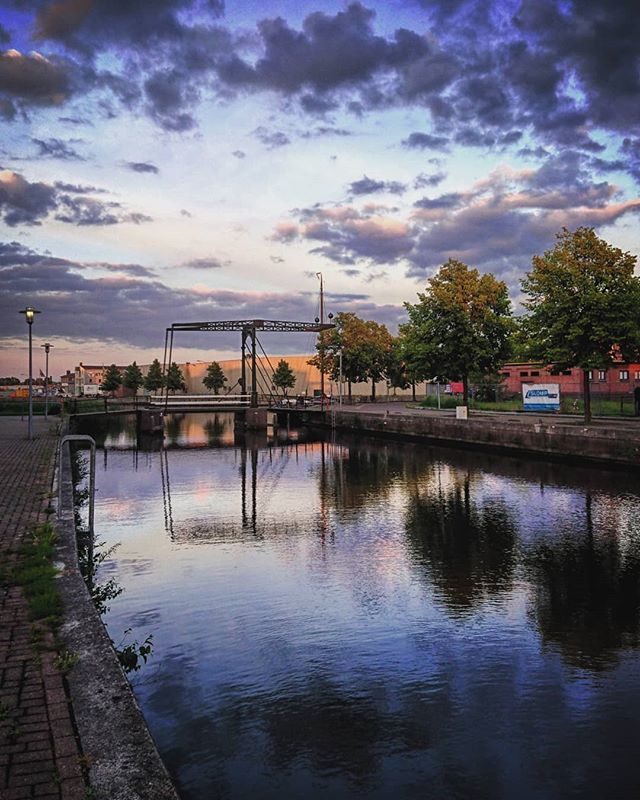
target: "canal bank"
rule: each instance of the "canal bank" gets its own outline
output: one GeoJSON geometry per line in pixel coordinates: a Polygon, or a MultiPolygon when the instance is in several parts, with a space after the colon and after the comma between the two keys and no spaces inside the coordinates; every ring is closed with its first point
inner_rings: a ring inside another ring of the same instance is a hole
{"type": "Polygon", "coordinates": [[[301,411],[296,414],[301,421],[347,431],[397,437],[468,448],[508,453],[517,453],[580,463],[605,465],[615,467],[640,467],[640,420],[597,420],[587,426],[580,418],[565,416],[520,415],[503,413],[472,412],[468,419],[457,419],[452,411],[438,411],[407,407],[399,403],[388,403],[375,406],[367,405],[332,409],[328,412],[301,411]]]}
{"type": "Polygon", "coordinates": [[[59,436],[57,419],[34,418],[34,439],[27,440],[26,420],[16,417],[0,417],[0,668],[0,796],[5,800],[39,797],[62,800],[175,800],[178,799],[100,618],[90,598],[78,566],[71,475],[68,447],[61,466],[55,462],[59,436]],[[55,477],[62,475],[62,506],[55,518],[55,477]]]}

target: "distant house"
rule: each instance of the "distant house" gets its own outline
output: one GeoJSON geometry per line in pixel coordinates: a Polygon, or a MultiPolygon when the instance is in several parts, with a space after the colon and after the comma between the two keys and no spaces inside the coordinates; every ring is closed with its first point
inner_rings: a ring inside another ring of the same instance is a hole
{"type": "MultiPolygon", "coordinates": [[[[502,378],[502,395],[521,395],[523,384],[550,383],[559,384],[562,396],[581,396],[583,387],[583,370],[575,367],[564,370],[555,370],[538,362],[515,362],[503,365],[499,373],[502,378]]],[[[634,388],[640,385],[640,364],[626,364],[621,362],[611,364],[606,368],[589,371],[591,394],[595,396],[600,395],[616,398],[633,393],[634,388]]]]}
{"type": "MultiPolygon", "coordinates": [[[[81,362],[75,367],[74,374],[74,388],[73,393],[76,397],[85,396],[95,396],[99,394],[104,375],[109,365],[85,365],[81,362]]],[[[125,396],[132,393],[121,386],[115,396],[125,396]]],[[[123,374],[127,367],[117,365],[118,370],[123,374]]]]}

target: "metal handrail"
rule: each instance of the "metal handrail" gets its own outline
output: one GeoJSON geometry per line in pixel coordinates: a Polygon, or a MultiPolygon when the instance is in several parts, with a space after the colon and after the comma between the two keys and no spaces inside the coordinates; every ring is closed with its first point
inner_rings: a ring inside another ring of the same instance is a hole
{"type": "Polygon", "coordinates": [[[88,442],[90,447],[89,495],[89,515],[88,524],[91,542],[93,538],[94,528],[95,488],[96,458],[96,442],[91,436],[87,435],[74,434],[64,436],[60,441],[58,449],[58,462],[59,466],[58,485],[58,514],[60,517],[62,506],[62,449],[65,443],[73,441],[80,442],[88,442]]]}

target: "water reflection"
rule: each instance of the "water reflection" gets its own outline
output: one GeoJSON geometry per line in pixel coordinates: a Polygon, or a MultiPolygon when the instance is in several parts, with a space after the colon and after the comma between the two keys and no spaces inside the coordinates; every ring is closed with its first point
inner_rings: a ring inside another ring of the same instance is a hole
{"type": "Polygon", "coordinates": [[[165,442],[146,444],[124,420],[101,433],[106,455],[99,478],[98,526],[107,543],[122,541],[112,568],[127,591],[114,602],[107,622],[121,629],[154,620],[155,665],[134,686],[153,733],[185,800],[257,796],[262,798],[515,797],[520,798],[630,796],[636,771],[629,745],[640,717],[638,635],[640,620],[640,500],[632,476],[358,437],[327,438],[308,430],[246,434],[237,430],[230,415],[182,415],[168,418],[165,442]]]}
{"type": "Polygon", "coordinates": [[[615,662],[620,652],[638,646],[640,612],[640,556],[638,539],[625,552],[621,550],[618,525],[609,526],[604,519],[596,526],[593,513],[598,514],[598,499],[595,508],[591,491],[586,491],[584,498],[584,508],[578,525],[563,524],[550,534],[545,535],[525,552],[524,562],[535,587],[532,614],[545,642],[557,644],[568,663],[580,668],[603,669],[615,662]]]}
{"type": "Polygon", "coordinates": [[[501,497],[484,500],[472,498],[472,484],[475,477],[469,472],[455,472],[439,463],[432,478],[411,496],[407,508],[405,525],[413,556],[438,591],[439,596],[453,614],[465,613],[476,608],[490,596],[508,593],[512,588],[515,563],[516,525],[505,500],[501,497]]]}

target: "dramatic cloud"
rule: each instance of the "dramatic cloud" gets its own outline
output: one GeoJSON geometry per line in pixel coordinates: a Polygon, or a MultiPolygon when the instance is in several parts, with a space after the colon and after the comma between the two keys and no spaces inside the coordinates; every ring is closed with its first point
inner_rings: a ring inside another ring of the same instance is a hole
{"type": "Polygon", "coordinates": [[[448,138],[441,136],[435,136],[430,134],[418,132],[410,133],[410,136],[401,143],[407,148],[422,149],[441,149],[445,148],[448,142],[448,138]]]}
{"type": "MultiPolygon", "coordinates": [[[[258,318],[311,320],[315,313],[316,298],[311,293],[239,291],[214,289],[204,286],[182,289],[171,288],[156,279],[148,269],[138,265],[83,263],[42,254],[17,242],[0,243],[0,317],[6,320],[4,335],[8,337],[21,335],[24,323],[15,312],[15,308],[29,303],[37,293],[39,310],[43,311],[41,329],[45,335],[54,330],[57,336],[80,342],[96,339],[133,347],[161,347],[165,329],[170,322],[209,319],[245,319],[258,318]],[[103,270],[108,274],[94,276],[95,269],[103,270]]],[[[381,317],[383,321],[396,322],[402,308],[391,306],[378,307],[362,293],[332,297],[331,302],[339,305],[339,310],[352,310],[381,317]]],[[[175,343],[182,347],[220,347],[239,348],[239,338],[236,334],[186,336],[175,343]]],[[[271,338],[265,344],[294,352],[300,348],[300,338],[289,337],[271,338]]]]}
{"type": "Polygon", "coordinates": [[[53,185],[37,182],[30,182],[21,175],[9,170],[0,171],[0,214],[6,225],[13,227],[20,225],[38,225],[54,211],[57,221],[78,225],[112,225],[127,222],[137,224],[150,221],[150,217],[139,213],[127,212],[119,202],[101,200],[87,196],[92,191],[101,192],[92,187],[78,186],[59,182],[53,185]]]}
{"type": "Polygon", "coordinates": [[[608,226],[624,216],[640,211],[640,199],[622,200],[618,187],[606,181],[595,182],[590,174],[591,157],[577,151],[568,151],[547,160],[538,168],[516,169],[506,166],[500,167],[465,191],[445,193],[435,197],[424,197],[414,201],[414,209],[404,219],[400,211],[372,205],[359,208],[354,206],[314,207],[295,211],[296,221],[280,223],[273,237],[283,243],[305,241],[312,246],[311,251],[347,268],[362,262],[370,267],[401,262],[408,277],[426,277],[452,256],[475,266],[495,272],[509,282],[515,293],[521,276],[530,264],[531,256],[552,246],[555,234],[564,226],[572,229],[581,225],[608,226]]]}
{"type": "Polygon", "coordinates": [[[38,146],[39,151],[38,155],[42,158],[50,158],[68,161],[79,161],[86,160],[71,146],[72,142],[65,142],[56,138],[51,138],[44,140],[36,138],[32,138],[33,143],[38,146]]]}
{"type": "Polygon", "coordinates": [[[139,173],[147,173],[158,174],[160,170],[155,164],[148,162],[126,162],[125,166],[132,171],[139,173]]]}
{"type": "Polygon", "coordinates": [[[214,257],[204,257],[192,259],[179,265],[180,267],[201,270],[219,269],[223,266],[222,262],[218,259],[214,257]]]}
{"type": "Polygon", "coordinates": [[[406,189],[405,185],[396,181],[381,181],[370,179],[366,175],[362,178],[349,184],[349,192],[354,195],[363,195],[381,192],[387,192],[393,194],[402,194],[406,189]]]}
{"type": "Polygon", "coordinates": [[[263,144],[269,149],[275,149],[290,144],[290,139],[286,134],[280,131],[270,131],[261,126],[253,131],[253,135],[263,144]]]}
{"type": "Polygon", "coordinates": [[[28,104],[51,105],[61,105],[71,93],[71,83],[68,65],[50,60],[36,52],[25,55],[16,50],[12,49],[0,54],[0,93],[28,104]]]}

